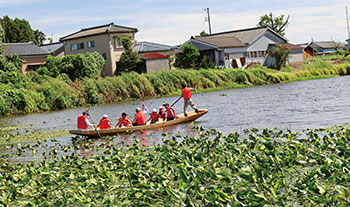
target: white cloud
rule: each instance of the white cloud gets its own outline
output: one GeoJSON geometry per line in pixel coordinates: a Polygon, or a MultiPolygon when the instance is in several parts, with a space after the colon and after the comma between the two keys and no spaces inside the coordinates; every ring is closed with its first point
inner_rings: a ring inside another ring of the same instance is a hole
{"type": "Polygon", "coordinates": [[[48,0],[0,0],[0,6],[7,6],[16,5],[20,4],[20,5],[33,3],[40,2],[44,2],[48,0]]]}

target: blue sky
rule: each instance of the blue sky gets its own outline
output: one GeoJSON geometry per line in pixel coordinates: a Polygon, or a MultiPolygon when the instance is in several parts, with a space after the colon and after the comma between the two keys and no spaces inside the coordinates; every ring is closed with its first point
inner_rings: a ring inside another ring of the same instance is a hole
{"type": "Polygon", "coordinates": [[[326,40],[345,41],[347,34],[345,6],[350,7],[350,1],[340,0],[264,0],[211,0],[175,0],[170,1],[160,0],[135,0],[131,1],[119,0],[101,0],[97,1],[87,0],[59,0],[0,0],[0,16],[8,15],[12,18],[23,18],[29,21],[33,29],[38,29],[42,31],[49,37],[53,37],[55,41],[64,36],[84,28],[115,22],[116,24],[138,28],[139,32],[135,35],[137,41],[149,41],[172,45],[180,44],[186,41],[193,35],[197,35],[203,30],[208,31],[208,23],[204,21],[206,16],[205,8],[210,7],[212,29],[213,33],[252,27],[256,26],[260,16],[270,12],[277,14],[290,14],[290,24],[286,31],[286,37],[293,43],[301,43],[311,41],[312,38],[318,41],[326,40]]]}

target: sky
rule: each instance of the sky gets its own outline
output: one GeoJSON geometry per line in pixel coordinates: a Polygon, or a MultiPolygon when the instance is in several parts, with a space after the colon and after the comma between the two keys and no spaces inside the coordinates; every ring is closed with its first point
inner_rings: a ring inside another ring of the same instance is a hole
{"type": "Polygon", "coordinates": [[[309,42],[313,39],[315,41],[326,41],[331,40],[344,42],[348,38],[345,6],[350,7],[350,1],[340,0],[216,0],[135,0],[131,1],[119,0],[101,0],[97,1],[85,0],[0,0],[0,17],[7,15],[12,19],[17,18],[28,20],[34,30],[38,29],[56,41],[62,37],[85,28],[111,23],[135,28],[139,30],[136,34],[136,41],[147,41],[171,45],[176,45],[184,43],[192,36],[197,35],[204,30],[208,32],[208,22],[204,21],[207,14],[204,8],[209,8],[212,28],[212,33],[228,31],[255,27],[261,16],[270,12],[276,15],[290,15],[290,23],[286,31],[286,38],[292,43],[296,44],[309,42]]]}

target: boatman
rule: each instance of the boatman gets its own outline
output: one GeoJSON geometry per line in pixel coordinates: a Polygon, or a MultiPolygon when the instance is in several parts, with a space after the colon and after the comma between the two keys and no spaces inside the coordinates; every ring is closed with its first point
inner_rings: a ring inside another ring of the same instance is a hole
{"type": "Polygon", "coordinates": [[[171,106],[170,107],[168,103],[163,104],[164,108],[165,107],[167,114],[167,121],[174,120],[176,117],[177,119],[177,116],[175,111],[171,106]]]}
{"type": "Polygon", "coordinates": [[[106,114],[104,114],[102,119],[100,119],[100,123],[98,125],[99,128],[102,129],[108,129],[112,127],[108,118],[108,115],[106,114]]]}
{"type": "Polygon", "coordinates": [[[134,126],[145,125],[147,122],[145,114],[138,106],[136,109],[136,113],[132,122],[132,123],[134,126]]]}
{"type": "Polygon", "coordinates": [[[185,83],[183,83],[181,84],[182,90],[182,96],[184,99],[184,114],[186,118],[187,116],[187,108],[189,104],[193,109],[194,109],[196,113],[200,113],[199,112],[197,108],[194,104],[192,100],[191,99],[192,96],[191,91],[193,91],[196,89],[187,87],[185,83]]]}
{"type": "Polygon", "coordinates": [[[90,127],[96,127],[96,125],[95,124],[91,124],[89,120],[88,115],[89,115],[88,112],[84,111],[81,116],[78,117],[77,122],[77,128],[81,130],[85,130],[89,128],[90,127]]]}
{"type": "Polygon", "coordinates": [[[132,126],[132,124],[129,118],[125,112],[124,111],[119,119],[117,124],[116,127],[128,127],[132,126]]]}

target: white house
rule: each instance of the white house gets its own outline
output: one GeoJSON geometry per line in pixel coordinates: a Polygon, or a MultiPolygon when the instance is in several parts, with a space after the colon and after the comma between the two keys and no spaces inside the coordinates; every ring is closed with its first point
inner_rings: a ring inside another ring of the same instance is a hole
{"type": "Polygon", "coordinates": [[[186,44],[192,44],[197,47],[201,54],[201,56],[209,56],[218,65],[224,66],[229,68],[233,67],[237,67],[239,68],[246,64],[254,62],[263,65],[266,59],[268,49],[270,44],[279,43],[287,43],[287,39],[277,33],[268,27],[257,27],[255,28],[251,28],[239,30],[218,33],[210,35],[190,37],[192,38],[186,44]]]}

